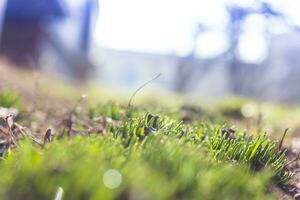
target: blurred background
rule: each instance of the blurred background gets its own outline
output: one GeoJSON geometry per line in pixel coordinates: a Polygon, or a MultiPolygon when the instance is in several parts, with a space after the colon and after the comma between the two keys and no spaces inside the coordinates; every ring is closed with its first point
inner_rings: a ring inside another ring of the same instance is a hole
{"type": "Polygon", "coordinates": [[[230,96],[242,96],[279,102],[296,103],[300,101],[300,0],[212,0],[208,1],[194,0],[25,0],[0,0],[0,61],[14,67],[31,70],[38,70],[47,75],[51,74],[81,84],[91,81],[102,87],[112,87],[133,90],[160,73],[160,78],[151,84],[153,88],[163,91],[169,91],[204,98],[218,98],[230,96]]]}

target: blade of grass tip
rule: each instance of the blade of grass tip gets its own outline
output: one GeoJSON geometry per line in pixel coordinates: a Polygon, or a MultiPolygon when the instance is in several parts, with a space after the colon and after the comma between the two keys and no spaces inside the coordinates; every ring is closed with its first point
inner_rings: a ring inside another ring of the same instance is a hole
{"type": "Polygon", "coordinates": [[[62,200],[63,194],[64,191],[62,187],[59,187],[57,190],[54,200],[62,200]]]}
{"type": "Polygon", "coordinates": [[[287,133],[289,129],[287,128],[286,128],[282,137],[279,144],[278,149],[280,152],[282,149],[283,142],[287,133]]]}
{"type": "Polygon", "coordinates": [[[142,85],[137,89],[136,89],[132,95],[131,96],[127,106],[127,112],[131,106],[132,101],[136,94],[142,89],[146,86],[153,81],[157,79],[162,75],[160,74],[157,75],[153,78],[142,85]]]}
{"type": "Polygon", "coordinates": [[[255,155],[259,147],[263,141],[264,137],[265,136],[261,135],[256,142],[256,143],[253,149],[249,158],[250,161],[255,155]]]}

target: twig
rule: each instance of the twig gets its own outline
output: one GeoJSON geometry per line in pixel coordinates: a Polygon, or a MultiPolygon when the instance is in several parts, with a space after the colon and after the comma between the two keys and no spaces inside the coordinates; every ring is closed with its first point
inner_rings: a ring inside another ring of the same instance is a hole
{"type": "Polygon", "coordinates": [[[300,158],[300,153],[298,153],[297,157],[294,159],[286,163],[285,166],[286,167],[291,164],[299,160],[300,158]]]}
{"type": "Polygon", "coordinates": [[[71,115],[75,113],[77,108],[78,108],[78,107],[83,101],[87,96],[86,94],[82,94],[81,96],[76,103],[72,109],[69,115],[71,115]]]}
{"type": "Polygon", "coordinates": [[[83,94],[76,103],[70,112],[68,116],[67,123],[67,132],[69,137],[71,134],[72,129],[74,121],[73,122],[73,117],[76,111],[76,110],[78,107],[83,101],[87,96],[88,95],[83,94]]]}
{"type": "Polygon", "coordinates": [[[11,128],[12,124],[10,123],[9,118],[13,117],[13,115],[7,115],[9,116],[5,117],[5,121],[8,127],[8,132],[10,136],[10,138],[14,146],[18,146],[16,140],[16,138],[11,128]]]}
{"type": "Polygon", "coordinates": [[[262,118],[263,116],[261,112],[258,114],[257,123],[257,129],[258,133],[260,133],[262,128],[262,118]]]}
{"type": "Polygon", "coordinates": [[[25,132],[23,129],[24,127],[18,124],[19,123],[14,123],[15,126],[19,131],[23,137],[27,137],[26,136],[28,137],[36,143],[41,146],[43,146],[43,142],[42,142],[38,139],[34,137],[30,132],[30,134],[25,132]]]}
{"type": "Polygon", "coordinates": [[[160,74],[157,75],[153,78],[142,85],[137,89],[135,91],[131,96],[127,106],[127,109],[128,111],[131,106],[132,101],[136,94],[142,89],[146,86],[153,81],[157,79],[162,75],[160,74]]]}
{"type": "Polygon", "coordinates": [[[50,128],[48,129],[47,130],[44,136],[44,145],[46,143],[50,143],[51,141],[52,134],[52,130],[50,128]]]}
{"type": "Polygon", "coordinates": [[[289,129],[287,128],[286,128],[282,137],[279,144],[278,148],[279,152],[282,148],[283,142],[287,133],[289,129]]]}

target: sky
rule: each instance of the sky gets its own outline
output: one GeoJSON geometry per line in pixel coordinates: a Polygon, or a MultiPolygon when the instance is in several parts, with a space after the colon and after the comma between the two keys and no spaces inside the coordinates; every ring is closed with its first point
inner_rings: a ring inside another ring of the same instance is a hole
{"type": "MultiPolygon", "coordinates": [[[[204,0],[100,0],[100,13],[94,35],[96,42],[103,47],[124,50],[163,54],[169,54],[173,53],[180,56],[188,55],[192,48],[193,44],[193,40],[197,24],[201,23],[207,27],[207,31],[202,34],[197,40],[196,51],[197,56],[204,58],[210,58],[218,55],[226,50],[229,46],[226,28],[229,19],[226,10],[226,5],[233,4],[248,7],[255,5],[256,0],[212,0],[208,1],[204,0]]],[[[268,23],[269,31],[275,34],[280,34],[288,31],[286,23],[300,26],[300,0],[267,0],[275,9],[284,13],[287,17],[286,22],[279,20],[271,20],[267,22],[265,18],[257,14],[252,14],[246,19],[238,48],[238,53],[242,59],[248,62],[260,62],[267,54],[268,44],[264,34],[268,23]]]]}

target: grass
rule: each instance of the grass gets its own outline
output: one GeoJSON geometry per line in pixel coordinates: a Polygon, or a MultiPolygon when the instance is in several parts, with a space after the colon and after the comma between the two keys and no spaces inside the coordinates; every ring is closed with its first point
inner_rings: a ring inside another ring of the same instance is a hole
{"type": "Polygon", "coordinates": [[[0,91],[0,107],[9,108],[13,108],[20,109],[22,108],[22,104],[21,99],[18,95],[18,94],[10,90],[5,90],[7,91],[0,91]]]}
{"type": "Polygon", "coordinates": [[[207,158],[201,148],[178,140],[177,137],[149,136],[143,142],[131,143],[126,149],[122,144],[121,139],[109,140],[104,137],[96,137],[86,138],[76,137],[70,140],[66,139],[52,143],[42,151],[32,146],[28,141],[22,142],[21,146],[18,151],[1,165],[1,182],[0,194],[3,199],[53,199],[59,186],[64,189],[64,199],[173,199],[267,199],[272,197],[266,194],[264,189],[269,182],[270,174],[268,170],[254,174],[250,173],[246,166],[233,166],[223,163],[219,163],[207,158]],[[104,184],[103,179],[105,172],[110,169],[116,169],[122,176],[122,184],[117,188],[111,189],[104,184]]]}
{"type": "Polygon", "coordinates": [[[130,120],[122,127],[115,130],[113,129],[111,133],[114,137],[120,136],[125,146],[129,146],[132,141],[136,138],[140,141],[152,134],[156,135],[160,134],[169,137],[174,137],[196,146],[200,145],[202,148],[207,150],[209,155],[214,159],[217,160],[236,162],[249,165],[252,170],[259,170],[266,167],[272,169],[274,176],[274,178],[280,182],[286,182],[289,178],[288,172],[284,170],[285,162],[285,150],[278,150],[278,142],[270,140],[264,135],[256,137],[250,137],[242,133],[238,135],[233,139],[227,136],[222,130],[221,126],[208,123],[209,124],[203,123],[198,127],[190,126],[186,126],[181,123],[176,122],[167,118],[156,117],[148,114],[143,118],[141,118],[130,120]]]}
{"type": "MultiPolygon", "coordinates": [[[[112,102],[104,104],[95,104],[86,109],[88,114],[80,113],[75,110],[72,122],[78,129],[75,135],[60,137],[64,129],[58,129],[53,141],[41,147],[28,139],[19,139],[18,148],[11,148],[0,163],[0,199],[46,199],[54,199],[59,188],[63,190],[63,199],[81,200],[106,199],[232,199],[274,199],[275,195],[266,191],[272,185],[289,183],[290,174],[286,167],[286,149],[279,149],[279,142],[271,139],[263,133],[253,135],[249,132],[237,129],[233,130],[217,117],[212,120],[202,120],[198,118],[186,123],[182,122],[179,112],[170,111],[155,105],[145,106],[128,106],[112,102]],[[103,123],[105,131],[99,132],[93,129],[87,134],[82,122],[92,126],[99,125],[98,117],[108,118],[115,123],[103,123]]],[[[23,104],[18,96],[10,92],[0,92],[0,106],[7,107],[16,107],[23,104]]],[[[220,110],[220,118],[223,118],[224,110],[226,115],[232,110],[241,112],[242,104],[226,108],[223,104],[220,110]]],[[[29,120],[20,118],[20,122],[29,120]]]]}
{"type": "Polygon", "coordinates": [[[105,104],[99,104],[95,106],[90,107],[89,112],[89,117],[92,119],[94,119],[98,117],[105,116],[112,118],[114,120],[120,120],[124,118],[125,117],[130,117],[128,118],[136,117],[139,115],[139,111],[143,110],[143,108],[141,107],[136,107],[132,109],[127,110],[127,106],[125,106],[121,104],[117,104],[113,102],[109,102],[105,104]]]}

